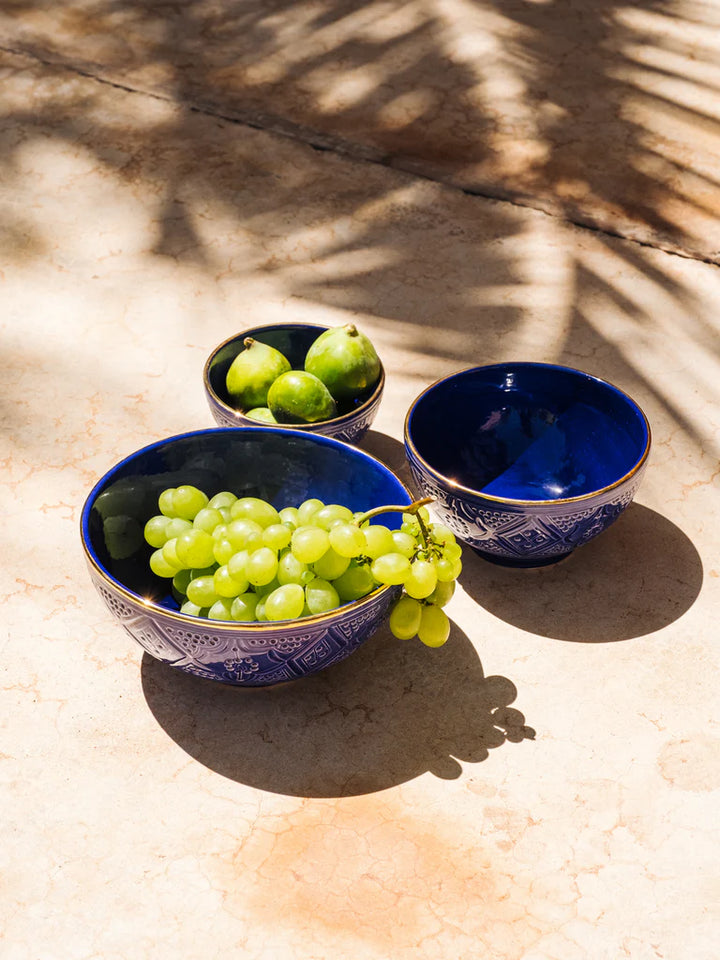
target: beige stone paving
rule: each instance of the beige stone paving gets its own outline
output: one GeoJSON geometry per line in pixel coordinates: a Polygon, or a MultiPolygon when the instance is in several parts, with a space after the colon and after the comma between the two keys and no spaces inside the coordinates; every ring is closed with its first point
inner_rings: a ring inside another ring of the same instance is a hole
{"type": "Polygon", "coordinates": [[[343,0],[220,2],[213,0],[175,2],[64,0],[49,5],[36,0],[8,0],[0,14],[0,41],[7,49],[26,50],[43,59],[226,116],[235,117],[490,196],[510,198],[578,222],[714,261],[720,256],[720,100],[720,15],[716,3],[693,0],[645,0],[639,3],[520,0],[378,0],[361,4],[343,0]]]}
{"type": "MultiPolygon", "coordinates": [[[[717,960],[720,751],[718,723],[718,416],[718,268],[568,225],[559,217],[465,195],[456,189],[190,110],[184,94],[165,85],[162,97],[123,90],[29,56],[5,54],[0,62],[0,321],[3,494],[10,507],[4,527],[1,742],[0,947],[9,960],[148,960],[173,955],[188,960],[388,960],[717,960]],[[454,624],[450,642],[438,652],[394,641],[385,629],[350,659],[312,680],[265,693],[220,689],[160,667],[135,647],[92,592],[78,540],[78,512],[93,482],[122,456],[157,438],[211,424],[199,377],[212,346],[247,324],[295,318],[334,323],[353,318],[375,341],[388,371],[387,393],[365,446],[406,477],[401,445],[404,411],[426,384],[468,364],[516,357],[569,363],[609,378],[638,399],[653,425],[654,452],[637,501],[609,532],[557,567],[519,575],[467,556],[460,589],[448,609],[454,624]]],[[[40,7],[17,20],[26,35],[56,22],[54,54],[63,46],[73,19],[40,7]]],[[[87,39],[109,51],[130,43],[118,29],[87,39]]]]}

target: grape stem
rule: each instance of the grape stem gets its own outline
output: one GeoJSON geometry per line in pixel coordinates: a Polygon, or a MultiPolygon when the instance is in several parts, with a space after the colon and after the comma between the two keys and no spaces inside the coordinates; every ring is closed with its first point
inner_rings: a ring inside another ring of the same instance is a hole
{"type": "Polygon", "coordinates": [[[408,506],[396,505],[387,505],[374,508],[362,514],[356,521],[359,528],[370,519],[385,512],[399,512],[409,514],[414,514],[418,522],[425,548],[427,550],[429,543],[429,533],[422,517],[419,512],[420,508],[434,501],[435,497],[426,497],[412,503],[408,506]]]}

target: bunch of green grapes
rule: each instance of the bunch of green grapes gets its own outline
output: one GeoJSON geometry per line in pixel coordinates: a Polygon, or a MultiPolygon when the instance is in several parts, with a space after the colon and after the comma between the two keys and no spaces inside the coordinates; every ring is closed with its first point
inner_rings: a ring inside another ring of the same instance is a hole
{"type": "Polygon", "coordinates": [[[315,498],[279,510],[260,498],[238,496],[226,490],[210,497],[192,485],[166,489],[158,499],[159,513],[146,521],[144,538],[154,549],[149,562],[154,574],[172,580],[172,589],[183,613],[218,620],[244,622],[292,620],[331,611],[343,604],[360,599],[382,585],[403,585],[403,594],[392,610],[389,626],[396,637],[408,639],[416,635],[429,646],[440,646],[448,638],[449,620],[442,609],[454,592],[454,582],[461,570],[460,548],[448,528],[430,522],[423,500],[409,507],[382,507],[360,514],[340,504],[326,504],[315,498]],[[402,527],[397,531],[370,520],[386,510],[404,511],[402,527]]]}

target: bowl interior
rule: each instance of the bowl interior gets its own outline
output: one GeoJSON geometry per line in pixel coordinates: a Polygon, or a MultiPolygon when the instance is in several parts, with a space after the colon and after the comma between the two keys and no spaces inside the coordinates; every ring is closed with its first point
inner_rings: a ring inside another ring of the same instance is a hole
{"type": "MultiPolygon", "coordinates": [[[[169,581],[154,576],[147,565],[152,550],[143,540],[143,524],[158,512],[157,499],[162,490],[187,483],[194,484],[210,496],[227,489],[239,496],[258,496],[279,508],[296,505],[313,496],[327,503],[342,503],[354,511],[390,504],[408,505],[412,499],[403,484],[387,467],[364,452],[331,438],[279,428],[215,428],[163,440],[130,456],[107,473],[90,494],[83,509],[82,526],[83,539],[92,558],[110,578],[133,593],[175,610],[179,607],[169,591],[169,581]]],[[[401,513],[387,513],[380,522],[394,529],[401,524],[401,513]]]]}
{"type": "Polygon", "coordinates": [[[518,500],[552,500],[583,496],[612,485],[634,469],[646,453],[650,437],[647,422],[641,410],[629,397],[608,383],[581,372],[560,366],[526,363],[473,368],[439,381],[418,398],[407,417],[407,439],[427,465],[446,479],[489,496],[518,500]]]}
{"type": "MultiPolygon", "coordinates": [[[[207,383],[210,389],[220,401],[231,409],[236,409],[226,389],[226,381],[227,373],[234,359],[244,348],[244,341],[247,336],[281,351],[290,363],[293,369],[303,369],[306,354],[312,344],[328,327],[317,325],[287,323],[254,328],[245,331],[220,346],[210,358],[207,365],[207,383]]],[[[347,415],[365,404],[375,392],[377,384],[351,400],[338,402],[338,416],[347,415]]]]}

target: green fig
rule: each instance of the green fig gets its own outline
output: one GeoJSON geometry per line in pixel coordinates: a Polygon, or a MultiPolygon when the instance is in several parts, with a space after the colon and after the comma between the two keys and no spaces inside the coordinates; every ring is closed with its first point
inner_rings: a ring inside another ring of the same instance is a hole
{"type": "Polygon", "coordinates": [[[257,407],[245,412],[245,417],[262,422],[273,424],[278,424],[271,410],[267,407],[257,407]]]}
{"type": "Polygon", "coordinates": [[[226,377],[226,389],[233,403],[241,410],[267,406],[267,393],[272,383],[277,377],[291,369],[291,365],[284,355],[273,347],[249,337],[244,340],[244,348],[233,360],[226,377]]]}
{"type": "Polygon", "coordinates": [[[340,401],[354,398],[376,384],[380,376],[381,366],[379,358],[369,338],[358,330],[353,323],[342,327],[332,328],[322,333],[313,343],[307,353],[305,361],[305,370],[319,378],[327,387],[334,399],[340,401]]]}
{"type": "Polygon", "coordinates": [[[309,372],[298,370],[291,370],[280,375],[273,383],[268,391],[267,404],[278,423],[313,423],[334,418],[337,413],[337,408],[334,400],[327,388],[319,379],[309,372]]]}

